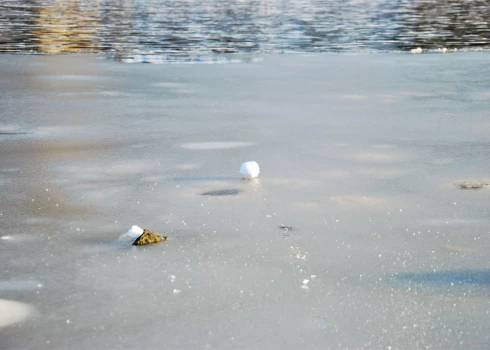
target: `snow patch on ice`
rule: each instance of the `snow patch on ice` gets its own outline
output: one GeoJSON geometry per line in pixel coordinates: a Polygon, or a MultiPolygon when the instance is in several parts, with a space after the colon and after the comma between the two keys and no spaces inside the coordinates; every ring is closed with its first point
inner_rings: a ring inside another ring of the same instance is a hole
{"type": "Polygon", "coordinates": [[[3,327],[9,326],[9,325],[21,322],[28,318],[34,311],[33,307],[27,304],[22,303],[3,299],[0,299],[0,328],[3,327]]]}

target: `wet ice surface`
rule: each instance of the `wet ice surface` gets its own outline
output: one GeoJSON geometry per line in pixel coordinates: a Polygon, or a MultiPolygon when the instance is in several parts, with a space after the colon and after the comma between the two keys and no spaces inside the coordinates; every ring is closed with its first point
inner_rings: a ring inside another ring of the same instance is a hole
{"type": "Polygon", "coordinates": [[[0,344],[6,348],[141,348],[487,348],[490,344],[489,189],[463,190],[457,185],[464,181],[489,182],[488,153],[488,92],[490,88],[487,54],[461,54],[449,56],[356,55],[272,56],[257,64],[218,66],[129,66],[83,57],[1,57],[0,113],[1,146],[0,179],[4,198],[0,208],[1,298],[35,310],[0,328],[0,344]],[[117,237],[135,224],[169,236],[168,242],[140,248],[117,244],[117,237]],[[240,180],[239,164],[251,158],[261,165],[260,177],[250,182],[240,180]]]}

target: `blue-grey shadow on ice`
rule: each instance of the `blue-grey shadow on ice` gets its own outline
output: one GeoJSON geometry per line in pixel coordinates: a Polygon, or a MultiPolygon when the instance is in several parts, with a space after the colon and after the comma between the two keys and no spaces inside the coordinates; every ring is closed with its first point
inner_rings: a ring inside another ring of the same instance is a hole
{"type": "Polygon", "coordinates": [[[445,270],[447,271],[429,272],[409,273],[397,274],[392,277],[398,281],[411,282],[419,284],[449,284],[447,285],[455,284],[486,285],[490,286],[490,270],[445,270]]]}
{"type": "Polygon", "coordinates": [[[24,135],[29,133],[27,132],[14,132],[0,131],[0,135],[24,135]]]}
{"type": "Polygon", "coordinates": [[[239,189],[224,189],[220,190],[217,190],[209,191],[201,193],[201,195],[206,196],[231,196],[236,195],[241,192],[239,189]]]}

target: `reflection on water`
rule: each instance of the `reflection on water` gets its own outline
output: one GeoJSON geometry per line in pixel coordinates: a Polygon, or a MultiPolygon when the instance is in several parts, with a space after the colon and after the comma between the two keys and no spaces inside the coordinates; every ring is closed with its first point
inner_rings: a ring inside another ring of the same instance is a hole
{"type": "Polygon", "coordinates": [[[416,47],[432,50],[444,47],[451,49],[488,49],[490,40],[490,6],[486,0],[303,0],[241,0],[219,1],[133,0],[3,0],[0,4],[0,52],[43,53],[57,53],[78,51],[103,53],[112,58],[130,62],[154,62],[219,60],[243,54],[249,55],[274,52],[379,51],[407,50],[416,47]]]}

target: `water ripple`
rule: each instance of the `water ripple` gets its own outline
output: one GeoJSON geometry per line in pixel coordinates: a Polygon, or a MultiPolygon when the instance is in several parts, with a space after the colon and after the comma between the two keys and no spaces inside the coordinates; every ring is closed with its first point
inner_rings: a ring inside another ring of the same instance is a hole
{"type": "Polygon", "coordinates": [[[198,1],[190,0],[70,0],[3,0],[0,4],[0,53],[54,54],[72,52],[94,52],[119,61],[158,63],[168,62],[213,63],[254,61],[259,54],[288,52],[377,52],[406,51],[419,47],[429,52],[446,47],[450,50],[488,50],[490,46],[490,7],[487,1],[477,0],[417,0],[233,0],[229,1],[211,0],[198,1]]]}

